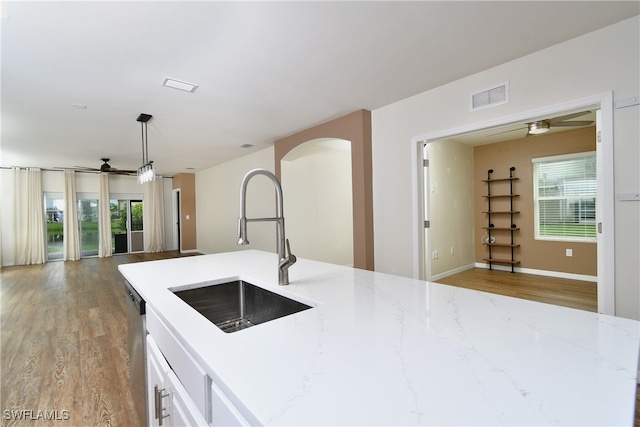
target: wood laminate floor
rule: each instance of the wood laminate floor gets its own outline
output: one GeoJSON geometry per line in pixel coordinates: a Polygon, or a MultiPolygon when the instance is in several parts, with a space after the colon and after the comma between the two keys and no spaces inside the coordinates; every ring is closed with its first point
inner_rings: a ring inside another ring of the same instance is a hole
{"type": "Polygon", "coordinates": [[[52,262],[40,265],[5,267],[0,271],[0,372],[1,376],[0,407],[0,426],[136,426],[130,390],[125,305],[124,280],[117,269],[119,264],[180,256],[179,251],[166,253],[119,255],[109,258],[92,258],[69,262],[52,262]]]}
{"type": "MultiPolygon", "coordinates": [[[[123,280],[117,269],[119,264],[181,256],[177,251],[158,254],[121,255],[110,258],[93,258],[72,262],[54,262],[41,265],[1,268],[0,277],[0,426],[110,426],[136,427],[129,383],[125,305],[123,280]]],[[[470,270],[437,282],[595,311],[595,287],[582,283],[548,282],[539,276],[521,275],[495,271],[487,272],[470,270]],[[523,285],[523,277],[537,286],[523,285]]],[[[640,397],[636,397],[635,427],[640,427],[640,397]]]]}
{"type": "Polygon", "coordinates": [[[440,283],[519,298],[589,311],[597,312],[597,283],[528,274],[478,268],[473,268],[435,281],[440,283]]]}

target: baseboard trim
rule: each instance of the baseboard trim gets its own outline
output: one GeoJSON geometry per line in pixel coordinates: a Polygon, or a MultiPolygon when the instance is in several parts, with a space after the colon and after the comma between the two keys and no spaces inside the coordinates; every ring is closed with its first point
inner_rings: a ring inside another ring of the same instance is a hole
{"type": "Polygon", "coordinates": [[[180,253],[184,254],[189,253],[196,253],[203,254],[202,252],[196,249],[192,249],[190,250],[180,250],[180,253]]]}
{"type": "Polygon", "coordinates": [[[436,281],[442,278],[450,276],[454,274],[460,273],[465,271],[476,267],[476,265],[474,264],[469,264],[464,266],[436,275],[432,276],[429,280],[430,281],[436,281]]]}
{"type": "MultiPolygon", "coordinates": [[[[597,276],[585,275],[570,273],[544,270],[515,267],[514,272],[530,274],[551,277],[563,278],[567,279],[590,282],[597,283],[597,276]]],[[[500,271],[511,271],[511,266],[493,264],[492,269],[500,271]]],[[[475,267],[488,269],[489,265],[485,263],[475,263],[475,267]]]]}

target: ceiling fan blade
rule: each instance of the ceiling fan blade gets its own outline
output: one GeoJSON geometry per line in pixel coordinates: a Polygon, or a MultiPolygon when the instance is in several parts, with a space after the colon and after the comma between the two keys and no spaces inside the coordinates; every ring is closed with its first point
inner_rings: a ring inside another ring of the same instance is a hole
{"type": "Polygon", "coordinates": [[[79,170],[83,170],[84,172],[84,169],[79,169],[76,167],[64,167],[54,166],[53,169],[60,170],[75,170],[73,171],[79,170]]]}
{"type": "Polygon", "coordinates": [[[512,129],[508,130],[491,134],[490,134],[485,137],[489,137],[502,134],[511,132],[524,130],[528,128],[525,127],[520,127],[522,128],[512,129]]]}
{"type": "Polygon", "coordinates": [[[570,114],[557,117],[549,119],[549,122],[553,124],[553,123],[557,123],[560,122],[585,115],[590,113],[592,111],[586,110],[588,111],[584,111],[570,114]]]}
{"type": "Polygon", "coordinates": [[[594,123],[593,121],[562,121],[564,122],[553,123],[549,125],[552,127],[558,127],[577,126],[586,126],[590,125],[594,123]]]}
{"type": "Polygon", "coordinates": [[[69,169],[83,170],[92,171],[100,171],[100,169],[93,168],[89,167],[79,166],[75,166],[72,168],[66,168],[69,169]]]}

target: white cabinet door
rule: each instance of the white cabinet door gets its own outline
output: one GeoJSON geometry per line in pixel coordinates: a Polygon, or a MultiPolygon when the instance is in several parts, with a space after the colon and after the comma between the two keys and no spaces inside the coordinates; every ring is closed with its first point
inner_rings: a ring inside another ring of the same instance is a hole
{"type": "Polygon", "coordinates": [[[170,371],[167,375],[167,379],[171,389],[172,423],[173,427],[199,426],[208,427],[208,424],[202,415],[173,371],[170,371]]]}
{"type": "Polygon", "coordinates": [[[166,405],[170,404],[168,388],[167,374],[171,369],[151,335],[147,335],[147,406],[148,404],[147,413],[148,424],[150,427],[171,426],[170,413],[166,405]]]}
{"type": "Polygon", "coordinates": [[[209,406],[210,380],[207,374],[159,317],[148,304],[147,306],[147,329],[154,339],[157,346],[161,350],[164,357],[169,364],[181,383],[188,392],[190,397],[196,405],[202,414],[209,414],[209,406]]]}

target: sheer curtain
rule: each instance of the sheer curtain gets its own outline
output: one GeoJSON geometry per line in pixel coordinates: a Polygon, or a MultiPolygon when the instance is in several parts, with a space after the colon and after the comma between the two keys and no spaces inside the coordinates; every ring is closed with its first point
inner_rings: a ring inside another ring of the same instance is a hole
{"type": "Polygon", "coordinates": [[[143,211],[145,252],[160,252],[164,251],[164,242],[165,238],[164,231],[164,195],[163,186],[164,188],[163,178],[159,176],[153,180],[145,184],[145,203],[143,211]]]}
{"type": "Polygon", "coordinates": [[[64,245],[63,249],[65,261],[69,260],[71,261],[80,259],[81,255],[79,237],[79,227],[77,217],[76,182],[75,171],[65,170],[64,200],[65,204],[63,222],[63,241],[64,245]]]}
{"type": "Polygon", "coordinates": [[[39,264],[46,262],[45,239],[45,221],[44,196],[42,188],[42,174],[39,168],[30,168],[24,171],[13,167],[14,175],[14,224],[15,236],[14,265],[39,264]]]}
{"type": "Polygon", "coordinates": [[[99,177],[100,181],[99,190],[99,213],[98,217],[99,223],[99,244],[98,253],[99,257],[108,257],[112,256],[111,216],[110,207],[109,178],[109,173],[100,173],[99,177]]]}

